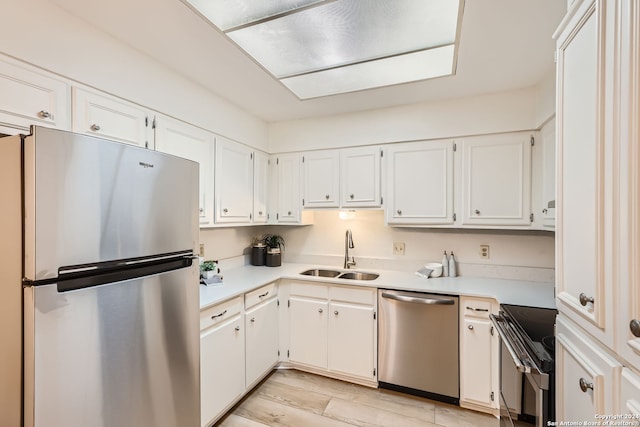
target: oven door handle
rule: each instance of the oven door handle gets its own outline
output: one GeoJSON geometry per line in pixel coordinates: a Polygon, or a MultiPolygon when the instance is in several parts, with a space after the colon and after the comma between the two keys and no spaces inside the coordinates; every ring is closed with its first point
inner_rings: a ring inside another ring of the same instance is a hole
{"type": "Polygon", "coordinates": [[[530,373],[530,367],[523,364],[519,357],[517,355],[501,323],[494,314],[490,314],[489,316],[492,323],[498,332],[499,335],[504,344],[512,358],[515,365],[518,371],[524,373],[530,373]]]}

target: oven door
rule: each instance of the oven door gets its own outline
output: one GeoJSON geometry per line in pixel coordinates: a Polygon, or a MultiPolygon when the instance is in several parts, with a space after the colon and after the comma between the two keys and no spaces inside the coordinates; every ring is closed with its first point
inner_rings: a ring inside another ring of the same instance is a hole
{"type": "Polygon", "coordinates": [[[499,316],[490,315],[491,319],[499,335],[500,341],[500,423],[501,427],[535,426],[540,427],[546,426],[549,419],[549,375],[541,372],[532,361],[517,338],[516,332],[499,316]]]}

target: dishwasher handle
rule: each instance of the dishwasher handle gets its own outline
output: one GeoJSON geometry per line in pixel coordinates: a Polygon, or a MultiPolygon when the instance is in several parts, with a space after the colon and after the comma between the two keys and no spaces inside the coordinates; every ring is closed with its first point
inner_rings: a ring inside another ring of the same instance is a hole
{"type": "Polygon", "coordinates": [[[430,296],[422,296],[418,294],[414,296],[410,296],[398,294],[387,292],[382,292],[381,296],[384,298],[389,299],[395,300],[403,302],[417,303],[431,305],[455,305],[455,299],[446,298],[442,298],[430,296]]]}

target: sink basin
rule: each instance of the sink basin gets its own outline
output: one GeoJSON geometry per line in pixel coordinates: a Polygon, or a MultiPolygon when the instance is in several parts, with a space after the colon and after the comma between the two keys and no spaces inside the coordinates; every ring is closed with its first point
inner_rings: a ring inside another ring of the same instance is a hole
{"type": "Polygon", "coordinates": [[[346,272],[341,274],[338,278],[344,279],[361,280],[373,280],[379,277],[379,274],[374,273],[360,272],[346,272]]]}
{"type": "Polygon", "coordinates": [[[338,276],[341,272],[336,270],[316,269],[311,269],[301,272],[303,273],[299,273],[303,275],[313,276],[328,277],[333,278],[338,276]]]}

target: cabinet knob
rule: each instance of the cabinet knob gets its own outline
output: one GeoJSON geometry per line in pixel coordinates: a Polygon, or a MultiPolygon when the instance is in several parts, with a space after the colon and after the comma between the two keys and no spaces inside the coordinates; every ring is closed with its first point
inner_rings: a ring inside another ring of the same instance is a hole
{"type": "Polygon", "coordinates": [[[640,337],[640,320],[636,319],[632,319],[630,323],[630,329],[632,334],[636,337],[640,337]]]}
{"type": "Polygon", "coordinates": [[[546,215],[548,213],[548,209],[546,208],[545,207],[542,211],[542,213],[546,215]]]}
{"type": "Polygon", "coordinates": [[[402,215],[402,210],[398,210],[396,211],[398,215],[402,215]]]}
{"type": "Polygon", "coordinates": [[[92,124],[90,127],[91,130],[93,131],[97,131],[101,130],[101,127],[97,124],[92,124]]]}
{"type": "Polygon", "coordinates": [[[199,213],[202,214],[204,213],[204,208],[199,208],[199,213]]]}
{"type": "Polygon", "coordinates": [[[340,312],[336,310],[335,312],[334,310],[334,315],[336,315],[336,317],[339,313],[340,312]]]}
{"type": "Polygon", "coordinates": [[[350,194],[349,198],[350,196],[350,199],[354,199],[354,194],[350,194]]]}
{"type": "Polygon", "coordinates": [[[329,200],[330,196],[329,194],[326,194],[325,197],[326,200],[329,200]]]}
{"type": "Polygon", "coordinates": [[[477,215],[480,215],[480,211],[477,209],[475,211],[474,209],[474,213],[477,215]]]}
{"type": "Polygon", "coordinates": [[[227,208],[223,208],[223,213],[226,213],[224,214],[228,213],[228,209],[227,208]]]}
{"type": "Polygon", "coordinates": [[[258,213],[260,217],[261,216],[263,215],[263,211],[259,211],[258,213]]]}
{"type": "Polygon", "coordinates": [[[38,116],[41,118],[50,118],[51,116],[51,115],[48,111],[42,110],[39,113],[38,111],[38,116]]]}
{"type": "Polygon", "coordinates": [[[291,216],[292,215],[292,211],[288,211],[288,216],[291,216]]]}
{"type": "Polygon", "coordinates": [[[318,311],[319,313],[323,313],[323,309],[321,308],[319,308],[318,311]]]}
{"type": "Polygon", "coordinates": [[[579,382],[580,390],[581,388],[582,392],[586,392],[590,389],[593,390],[594,388],[593,383],[588,382],[588,381],[583,378],[580,378],[579,382]]]}
{"type": "Polygon", "coordinates": [[[253,316],[250,320],[251,323],[254,323],[255,322],[255,318],[253,316]]]}
{"type": "Polygon", "coordinates": [[[471,330],[475,329],[474,328],[474,326],[472,325],[468,325],[468,329],[471,330]]]}
{"type": "Polygon", "coordinates": [[[588,302],[589,303],[594,303],[594,298],[592,297],[587,297],[587,295],[583,293],[582,292],[579,296],[579,300],[582,306],[586,306],[588,302]]]}
{"type": "Polygon", "coordinates": [[[240,330],[240,326],[237,326],[233,329],[237,332],[241,331],[240,330]]]}

